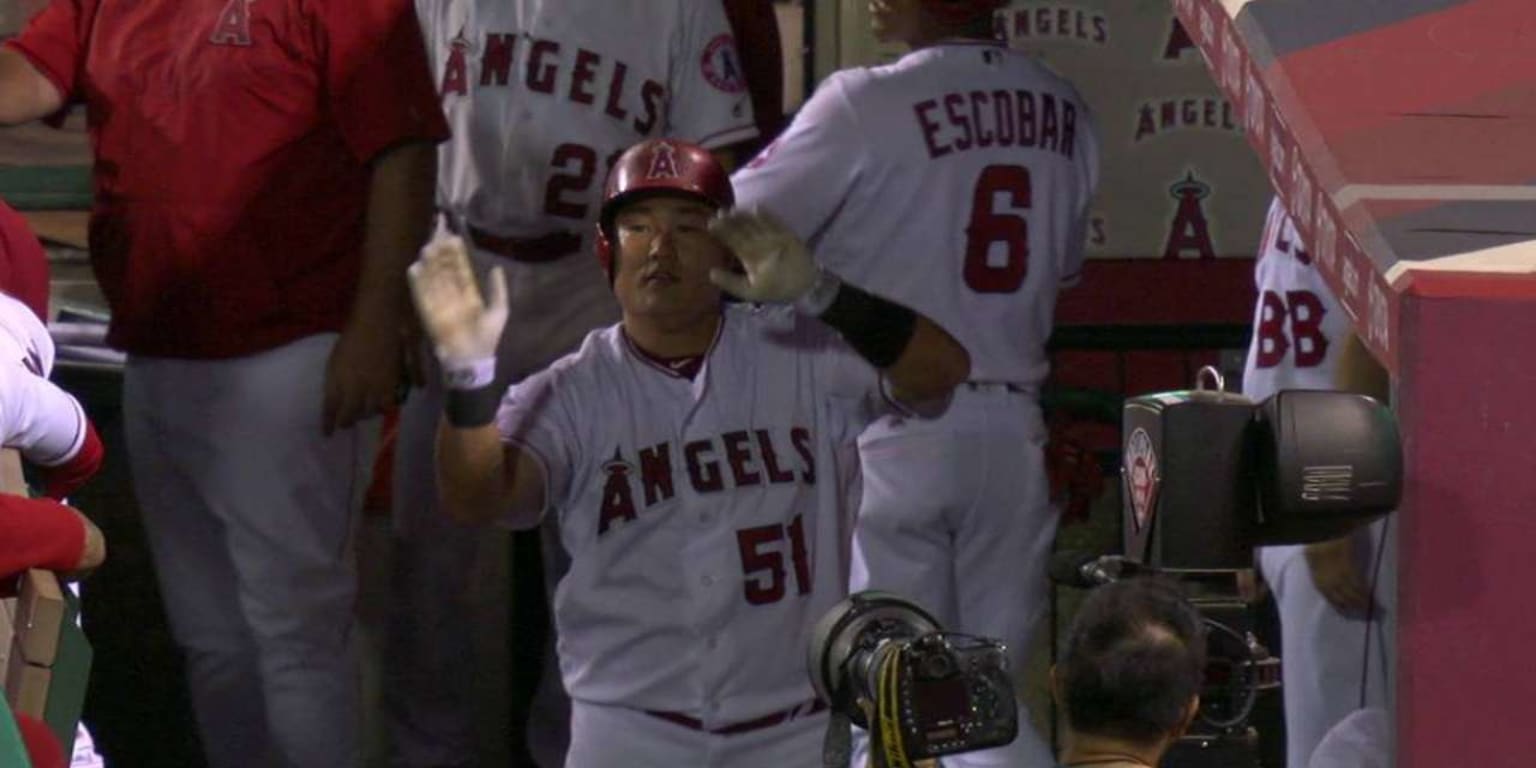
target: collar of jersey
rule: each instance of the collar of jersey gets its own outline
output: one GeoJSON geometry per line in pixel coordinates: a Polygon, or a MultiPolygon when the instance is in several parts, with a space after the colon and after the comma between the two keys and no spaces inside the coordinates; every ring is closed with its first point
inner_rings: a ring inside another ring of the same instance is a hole
{"type": "Polygon", "coordinates": [[[727,318],[727,313],[721,312],[715,335],[706,349],[701,356],[702,362],[696,376],[692,379],[683,375],[655,357],[645,351],[635,344],[626,331],[620,325],[620,335],[628,353],[649,367],[671,378],[686,381],[695,381],[703,377],[707,363],[714,350],[718,346],[727,318]]]}

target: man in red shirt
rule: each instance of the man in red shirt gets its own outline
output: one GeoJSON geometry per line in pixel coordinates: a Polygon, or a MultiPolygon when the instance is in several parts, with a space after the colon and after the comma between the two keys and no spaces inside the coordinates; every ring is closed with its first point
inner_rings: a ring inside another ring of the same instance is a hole
{"type": "Polygon", "coordinates": [[[404,369],[405,270],[430,227],[436,143],[446,135],[412,8],[406,0],[216,2],[55,0],[0,52],[0,124],[51,116],[71,100],[85,103],[95,158],[90,248],[94,270],[113,312],[108,341],[127,352],[123,411],[131,467],[173,633],[186,654],[189,682],[206,752],[212,766],[348,766],[357,763],[358,689],[352,613],[355,595],[352,530],[378,427],[373,415],[396,400],[404,369]]]}

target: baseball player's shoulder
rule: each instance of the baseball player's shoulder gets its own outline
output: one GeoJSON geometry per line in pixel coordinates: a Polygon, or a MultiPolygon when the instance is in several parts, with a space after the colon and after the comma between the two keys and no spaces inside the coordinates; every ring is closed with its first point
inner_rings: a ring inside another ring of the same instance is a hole
{"type": "Polygon", "coordinates": [[[1016,48],[1005,48],[1010,66],[1023,75],[1035,80],[1038,84],[1069,93],[1075,97],[1080,97],[1077,87],[1072,81],[1034,53],[1016,48]]]}
{"type": "Polygon", "coordinates": [[[1053,68],[1038,56],[1029,52],[1013,48],[1006,48],[1012,70],[1017,73],[1021,82],[1029,82],[1036,92],[1051,92],[1062,98],[1067,98],[1076,104],[1080,119],[1091,119],[1092,113],[1090,105],[1074,82],[1053,68]]]}
{"type": "Polygon", "coordinates": [[[829,75],[818,84],[812,96],[813,100],[837,99],[847,103],[863,96],[879,86],[878,67],[859,67],[844,68],[829,75]]]}
{"type": "Polygon", "coordinates": [[[725,314],[726,333],[753,337],[766,341],[770,347],[793,354],[815,353],[831,345],[838,338],[835,332],[819,320],[797,312],[791,305],[759,305],[742,303],[729,305],[725,314]]]}
{"type": "Polygon", "coordinates": [[[624,340],[619,325],[613,325],[589,331],[579,346],[511,387],[509,396],[525,395],[539,390],[548,389],[567,397],[579,398],[589,389],[588,382],[612,381],[611,370],[624,364],[624,340]]]}
{"type": "Polygon", "coordinates": [[[0,291],[0,352],[7,362],[19,362],[36,374],[45,378],[50,375],[54,360],[55,350],[51,336],[46,327],[30,307],[8,294],[0,291]]]}

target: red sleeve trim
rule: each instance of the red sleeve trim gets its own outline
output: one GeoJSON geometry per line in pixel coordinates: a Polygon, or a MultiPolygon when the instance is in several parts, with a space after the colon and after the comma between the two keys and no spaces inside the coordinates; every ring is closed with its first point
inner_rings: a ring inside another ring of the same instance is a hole
{"type": "Polygon", "coordinates": [[[100,470],[104,457],[104,447],[94,426],[89,418],[83,419],[85,431],[80,447],[71,458],[61,464],[45,470],[45,495],[54,499],[63,499],[83,485],[100,470]]]}

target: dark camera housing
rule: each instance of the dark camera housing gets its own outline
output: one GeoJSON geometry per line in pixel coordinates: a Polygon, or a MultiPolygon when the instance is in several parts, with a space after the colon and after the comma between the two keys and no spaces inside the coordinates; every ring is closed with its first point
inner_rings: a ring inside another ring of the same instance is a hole
{"type": "Polygon", "coordinates": [[[1328,391],[1284,390],[1258,404],[1239,395],[1211,389],[1152,394],[1127,400],[1123,413],[1124,449],[1122,460],[1124,554],[1163,570],[1220,571],[1250,568],[1254,546],[1305,543],[1333,538],[1394,509],[1399,500],[1402,480],[1401,448],[1395,420],[1383,404],[1366,396],[1328,391]]]}
{"type": "Polygon", "coordinates": [[[870,591],[854,594],[830,610],[816,625],[809,648],[808,666],[816,692],[837,713],[869,731],[877,744],[894,736],[909,759],[922,759],[1006,745],[1017,736],[1018,713],[1005,646],[995,641],[943,631],[934,619],[912,602],[889,594],[870,591]]]}

